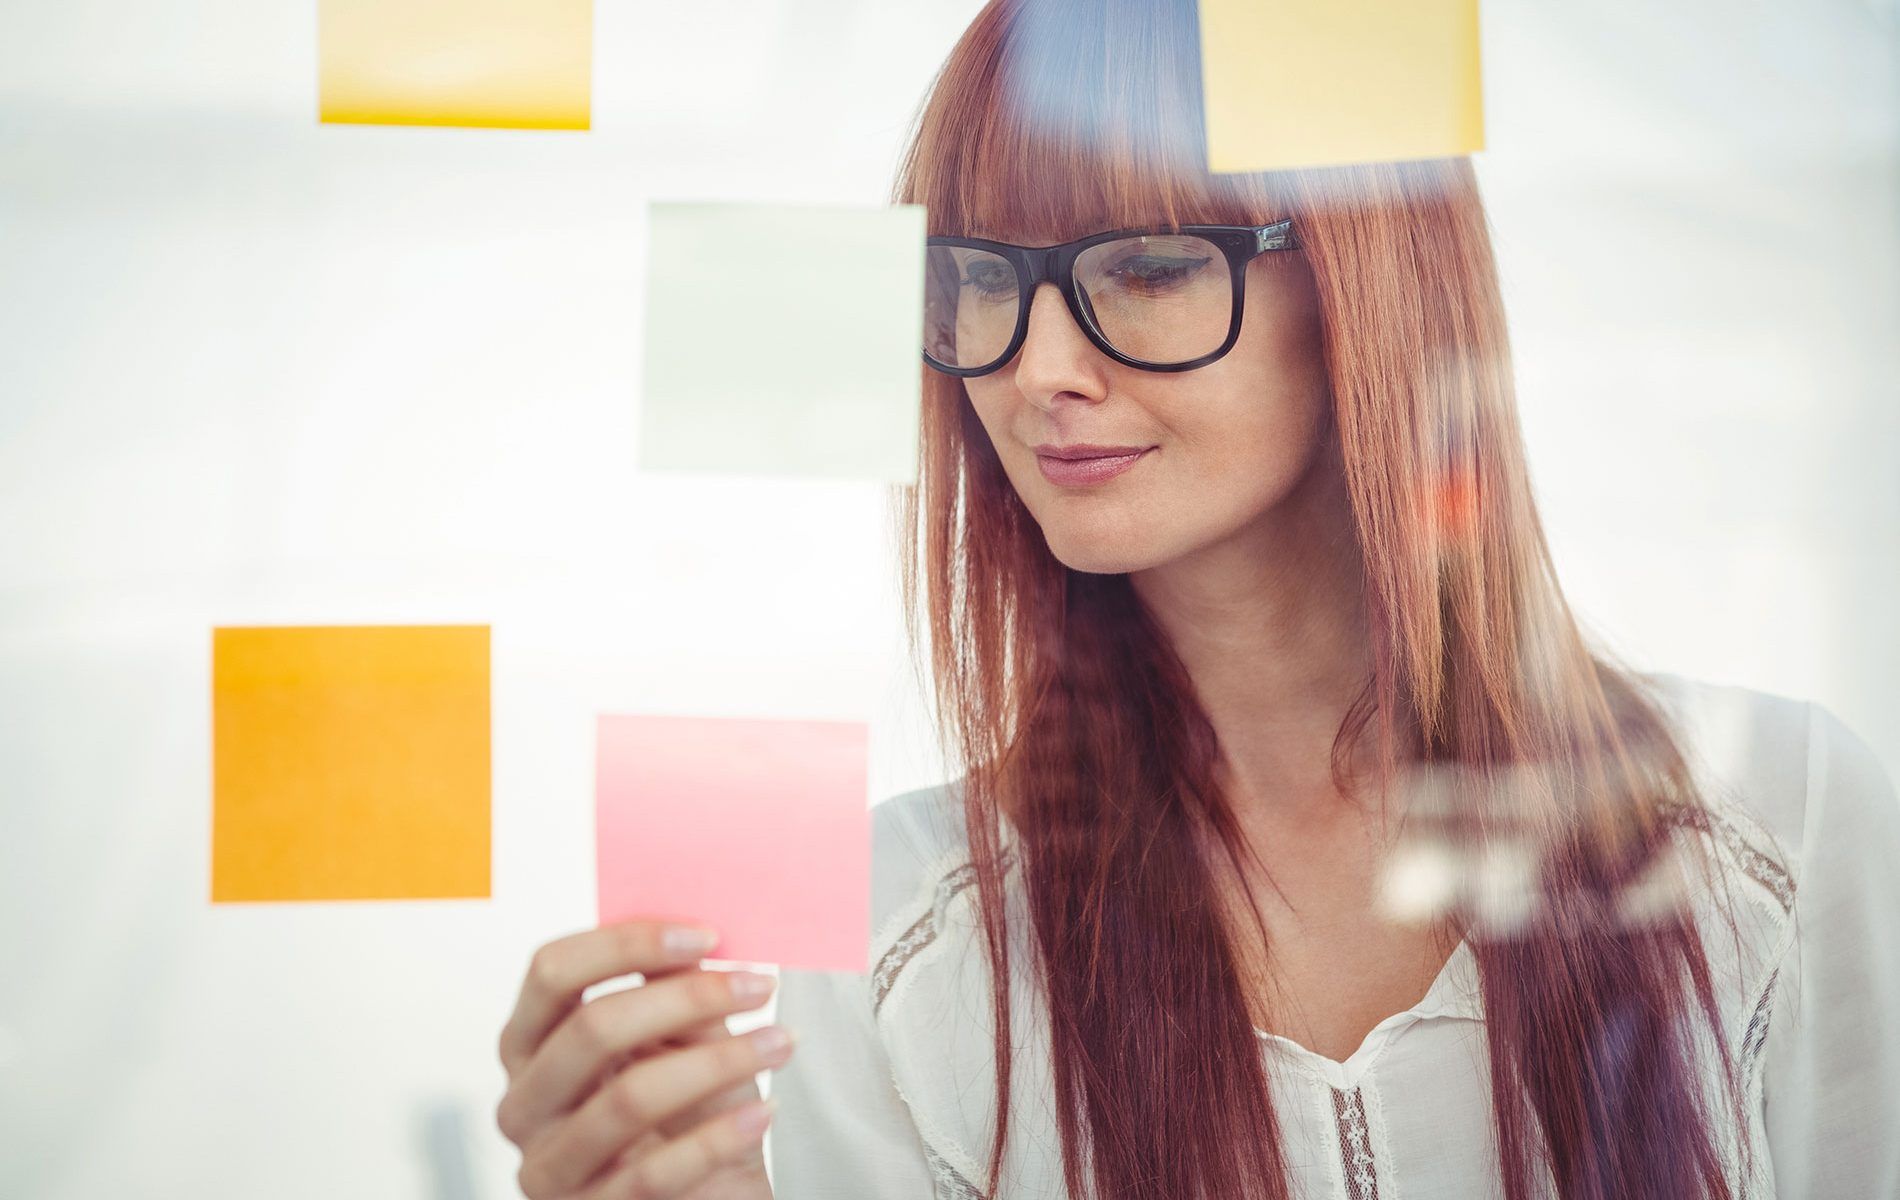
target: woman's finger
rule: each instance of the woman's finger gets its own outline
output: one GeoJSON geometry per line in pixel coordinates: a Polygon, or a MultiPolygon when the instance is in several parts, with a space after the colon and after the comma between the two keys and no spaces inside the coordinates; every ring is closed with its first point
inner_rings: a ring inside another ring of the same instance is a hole
{"type": "Polygon", "coordinates": [[[680,1196],[721,1170],[753,1162],[762,1164],[760,1144],[773,1114],[776,1102],[767,1098],[706,1119],[688,1133],[661,1143],[656,1149],[621,1166],[583,1193],[583,1200],[628,1200],[680,1196]]]}
{"type": "Polygon", "coordinates": [[[714,942],[693,943],[669,937],[687,927],[651,920],[636,920],[612,924],[557,939],[540,947],[532,958],[513,1011],[502,1031],[498,1048],[502,1064],[511,1074],[527,1062],[545,1037],[579,1005],[583,991],[599,982],[636,972],[648,976],[691,965],[709,953],[714,942]]]}
{"type": "Polygon", "coordinates": [[[761,1005],[770,994],[772,977],[747,971],[686,971],[594,999],[571,1012],[545,1040],[529,1062],[518,1070],[502,1103],[513,1126],[532,1130],[547,1120],[578,1105],[597,1082],[645,1047],[695,1026],[761,1005]]]}
{"type": "Polygon", "coordinates": [[[527,1195],[564,1195],[586,1183],[627,1146],[677,1114],[713,1094],[748,1081],[760,1071],[781,1066],[792,1055],[792,1035],[783,1026],[771,1025],[740,1035],[640,1059],[603,1083],[581,1107],[547,1128],[546,1134],[528,1143],[519,1180],[527,1195]]]}

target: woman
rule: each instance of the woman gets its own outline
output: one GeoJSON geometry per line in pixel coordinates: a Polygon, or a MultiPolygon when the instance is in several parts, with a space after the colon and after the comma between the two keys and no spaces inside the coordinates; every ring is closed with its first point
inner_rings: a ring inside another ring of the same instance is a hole
{"type": "Polygon", "coordinates": [[[896,194],[930,211],[923,474],[907,499],[906,606],[927,631],[946,740],[966,768],[956,784],[895,798],[876,809],[871,974],[783,973],[778,1020],[800,1038],[797,1059],[725,1035],[723,1016],[761,1002],[658,950],[659,928],[640,922],[544,946],[501,1044],[512,1083],[497,1115],[523,1151],[522,1190],[543,1197],[768,1197],[752,1073],[774,1065],[773,1174],[780,1197],[1510,1197],[1900,1197],[1900,886],[1900,805],[1869,748],[1818,705],[1621,667],[1587,646],[1559,591],[1530,494],[1486,222],[1465,160],[1210,178],[1202,167],[1197,30],[1191,0],[997,0],[952,52],[923,111],[896,194]],[[648,983],[582,1006],[584,986],[637,969],[648,983]]]}

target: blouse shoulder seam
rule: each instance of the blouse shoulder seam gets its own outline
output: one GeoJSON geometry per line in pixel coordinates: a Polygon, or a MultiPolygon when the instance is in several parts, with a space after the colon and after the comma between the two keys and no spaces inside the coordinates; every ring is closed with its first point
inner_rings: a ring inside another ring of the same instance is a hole
{"type": "Polygon", "coordinates": [[[961,848],[950,848],[938,852],[920,873],[907,898],[890,912],[880,923],[872,945],[874,956],[886,953],[902,936],[905,929],[936,906],[936,896],[943,879],[968,860],[969,854],[961,848]]]}
{"type": "Polygon", "coordinates": [[[941,851],[923,875],[908,901],[884,922],[874,946],[871,994],[873,1015],[882,1016],[889,1001],[903,991],[914,975],[906,969],[921,954],[938,942],[948,906],[974,876],[967,852],[960,847],[941,851]]]}
{"type": "MultiPolygon", "coordinates": [[[[982,1197],[970,1180],[982,1173],[974,1158],[956,1138],[950,1136],[912,1100],[899,1081],[893,1078],[893,1086],[911,1115],[927,1154],[947,1165],[954,1174],[956,1184],[969,1190],[964,1195],[982,1197]]],[[[937,1163],[932,1162],[932,1174],[938,1174],[937,1163]]]]}
{"type": "Polygon", "coordinates": [[[1701,803],[1674,803],[1667,807],[1676,825],[1707,838],[1731,864],[1775,902],[1775,919],[1791,917],[1801,880],[1799,853],[1790,854],[1764,816],[1727,788],[1706,777],[1698,780],[1701,803]]]}

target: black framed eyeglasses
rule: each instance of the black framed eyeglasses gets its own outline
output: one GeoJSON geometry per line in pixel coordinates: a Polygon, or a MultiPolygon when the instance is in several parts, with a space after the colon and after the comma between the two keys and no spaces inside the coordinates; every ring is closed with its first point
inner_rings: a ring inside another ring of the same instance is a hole
{"type": "Polygon", "coordinates": [[[1299,248],[1288,219],[1264,226],[1192,225],[1107,231],[1058,245],[1026,247],[980,238],[927,237],[924,360],[939,371],[965,378],[991,373],[1015,356],[1024,341],[1033,293],[1043,281],[1055,283],[1077,324],[1092,343],[1117,362],[1141,369],[1169,372],[1189,370],[1216,361],[1233,347],[1241,327],[1246,267],[1264,252],[1299,248]]]}

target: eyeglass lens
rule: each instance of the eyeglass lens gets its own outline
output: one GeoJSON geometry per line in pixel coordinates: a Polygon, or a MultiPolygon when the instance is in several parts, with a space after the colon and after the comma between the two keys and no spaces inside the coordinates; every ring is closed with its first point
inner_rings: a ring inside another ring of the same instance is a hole
{"type": "MultiPolygon", "coordinates": [[[[1078,256],[1073,269],[1076,283],[1104,339],[1119,353],[1144,362],[1166,365],[1189,361],[1215,351],[1224,341],[1232,319],[1233,293],[1229,265],[1220,247],[1195,235],[1164,234],[1123,238],[1092,245],[1078,256]]],[[[1023,297],[1015,266],[1005,257],[983,249],[932,245],[927,252],[925,350],[933,359],[951,367],[973,369],[991,365],[1003,356],[1014,333],[1023,297]]]]}

